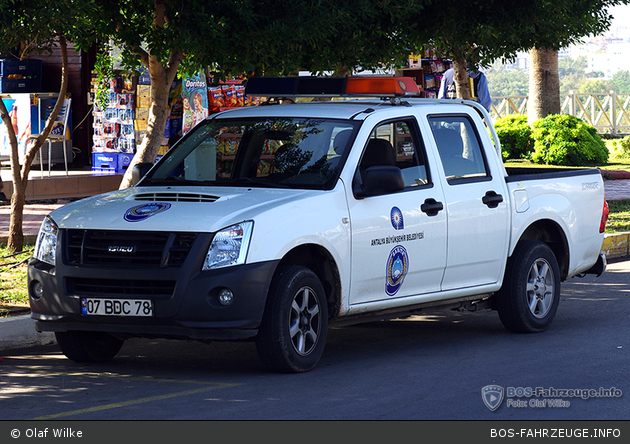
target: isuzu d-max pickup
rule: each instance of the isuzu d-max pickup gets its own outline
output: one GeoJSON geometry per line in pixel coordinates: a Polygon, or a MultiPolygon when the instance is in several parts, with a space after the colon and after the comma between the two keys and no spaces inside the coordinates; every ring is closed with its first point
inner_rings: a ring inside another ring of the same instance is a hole
{"type": "Polygon", "coordinates": [[[559,307],[561,281],[588,273],[602,274],[607,263],[601,253],[607,210],[601,173],[597,169],[509,172],[503,166],[499,141],[485,109],[473,101],[408,98],[415,84],[401,77],[355,77],[325,81],[314,77],[292,78],[249,79],[247,94],[267,96],[271,104],[283,97],[315,94],[370,96],[377,98],[273,104],[229,110],[210,116],[182,138],[155,165],[139,164],[135,168],[137,183],[132,187],[72,202],[48,214],[41,227],[28,276],[31,309],[38,331],[53,331],[63,353],[74,361],[102,361],[114,358],[127,338],[138,337],[208,340],[255,340],[261,360],[273,371],[304,372],[316,366],[324,350],[329,325],[343,325],[376,319],[406,317],[431,306],[496,309],[504,327],[513,332],[538,332],[548,329],[559,307]]]}

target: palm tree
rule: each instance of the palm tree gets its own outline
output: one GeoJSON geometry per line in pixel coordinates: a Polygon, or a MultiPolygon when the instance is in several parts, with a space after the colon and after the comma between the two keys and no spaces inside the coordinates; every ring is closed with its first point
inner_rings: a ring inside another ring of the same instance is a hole
{"type": "Polygon", "coordinates": [[[534,47],[530,51],[529,90],[528,115],[528,122],[531,124],[535,121],[551,114],[559,114],[561,111],[560,98],[560,87],[558,65],[558,51],[553,49],[539,48],[534,47]]]}

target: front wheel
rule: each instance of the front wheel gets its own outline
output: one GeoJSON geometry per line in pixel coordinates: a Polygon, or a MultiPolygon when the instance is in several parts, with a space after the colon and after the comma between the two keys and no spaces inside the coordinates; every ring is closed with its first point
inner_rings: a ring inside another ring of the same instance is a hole
{"type": "Polygon", "coordinates": [[[558,308],[560,296],[560,273],[556,257],[551,249],[543,242],[531,240],[520,242],[509,261],[502,288],[496,295],[496,307],[503,325],[509,330],[516,333],[523,333],[540,332],[546,330],[553,320],[558,308]]]}
{"type": "Polygon", "coordinates": [[[290,373],[304,372],[312,369],[318,362],[323,352],[327,336],[328,320],[327,302],[323,286],[315,273],[306,267],[292,266],[281,269],[272,284],[256,343],[258,354],[265,365],[275,371],[290,373]]]}
{"type": "Polygon", "coordinates": [[[104,332],[78,331],[68,331],[64,332],[55,332],[55,336],[58,344],[61,350],[66,357],[76,362],[101,362],[110,360],[116,355],[123,345],[124,341],[115,337],[108,333],[104,332]]]}

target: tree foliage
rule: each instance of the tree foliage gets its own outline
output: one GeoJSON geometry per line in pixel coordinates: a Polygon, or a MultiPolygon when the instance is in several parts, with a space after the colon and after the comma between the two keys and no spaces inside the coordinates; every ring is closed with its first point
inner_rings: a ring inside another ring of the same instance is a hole
{"type": "MultiPolygon", "coordinates": [[[[611,91],[621,94],[630,94],[630,71],[617,71],[608,81],[600,77],[595,77],[593,72],[587,72],[587,62],[585,56],[573,57],[565,56],[558,59],[558,69],[560,81],[560,94],[565,95],[571,92],[588,93],[603,93],[607,94],[611,91]]],[[[492,97],[523,96],[528,96],[528,71],[521,69],[508,69],[497,61],[486,72],[492,97]]]]}
{"type": "MultiPolygon", "coordinates": [[[[211,2],[200,0],[95,0],[98,10],[91,18],[97,32],[110,38],[113,45],[121,50],[121,61],[129,70],[143,65],[148,68],[151,78],[151,103],[147,134],[122,181],[121,188],[130,185],[132,165],[141,162],[153,162],[160,146],[166,120],[168,90],[176,74],[189,74],[208,67],[219,77],[242,74],[267,75],[295,74],[300,68],[315,71],[331,70],[348,72],[358,67],[369,68],[391,64],[410,52],[408,42],[400,31],[400,25],[408,9],[419,9],[426,1],[406,1],[402,0],[355,2],[351,1],[315,0],[292,1],[282,0],[219,0],[211,2]]],[[[409,24],[409,29],[421,28],[420,24],[409,24]]]]}
{"type": "MultiPolygon", "coordinates": [[[[87,48],[95,36],[87,18],[93,6],[89,1],[62,0],[54,2],[47,0],[31,0],[27,1],[4,1],[0,3],[0,53],[12,56],[22,59],[44,51],[51,51],[54,45],[59,45],[62,57],[62,71],[59,98],[65,97],[68,83],[67,40],[72,40],[77,48],[87,48]]],[[[28,141],[21,165],[15,131],[4,103],[0,99],[0,116],[7,132],[11,148],[10,154],[13,189],[11,200],[11,213],[7,248],[11,251],[18,251],[22,249],[24,240],[22,223],[29,173],[35,157],[51,131],[53,124],[63,105],[63,100],[58,100],[48,117],[43,129],[38,136],[28,141]]]]}
{"type": "Polygon", "coordinates": [[[527,71],[520,69],[508,69],[502,64],[497,61],[485,72],[487,79],[491,97],[524,96],[528,95],[529,80],[527,71]]]}
{"type": "MultiPolygon", "coordinates": [[[[416,16],[412,12],[411,21],[440,25],[432,29],[431,44],[444,50],[444,55],[453,59],[455,65],[460,71],[467,66],[488,66],[496,59],[510,60],[514,58],[519,51],[527,51],[535,47],[556,50],[578,42],[585,35],[601,33],[610,27],[611,18],[607,9],[615,5],[628,3],[628,0],[536,0],[524,2],[514,2],[510,0],[444,0],[432,4],[432,7],[416,16]]],[[[457,88],[465,88],[465,81],[463,77],[457,88]]],[[[462,93],[458,91],[458,97],[463,97],[462,93]]]]}
{"type": "Polygon", "coordinates": [[[615,73],[610,80],[611,88],[620,94],[630,94],[630,71],[622,70],[615,73]]]}
{"type": "Polygon", "coordinates": [[[596,94],[608,94],[616,89],[611,83],[602,79],[587,79],[581,83],[579,88],[577,92],[581,93],[596,94]]]}
{"type": "Polygon", "coordinates": [[[560,112],[560,85],[558,69],[558,49],[578,42],[581,37],[591,34],[598,35],[610,27],[611,17],[608,11],[609,7],[628,2],[628,0],[561,0],[557,1],[539,0],[535,2],[534,12],[523,25],[525,32],[531,34],[530,51],[532,58],[532,63],[530,69],[530,88],[528,106],[528,118],[531,123],[548,115],[560,112]]]}
{"type": "Polygon", "coordinates": [[[626,136],[620,139],[613,140],[612,145],[610,152],[610,157],[617,159],[630,159],[630,136],[626,136]]]}

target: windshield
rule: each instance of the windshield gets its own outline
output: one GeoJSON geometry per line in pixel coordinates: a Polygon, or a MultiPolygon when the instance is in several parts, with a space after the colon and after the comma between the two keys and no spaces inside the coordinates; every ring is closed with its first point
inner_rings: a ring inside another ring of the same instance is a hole
{"type": "Polygon", "coordinates": [[[323,119],[269,118],[247,119],[210,119],[196,126],[194,130],[170,150],[143,181],[143,185],[163,185],[166,181],[170,185],[179,181],[202,185],[281,187],[325,189],[331,189],[335,183],[359,124],[351,121],[323,119]]]}

